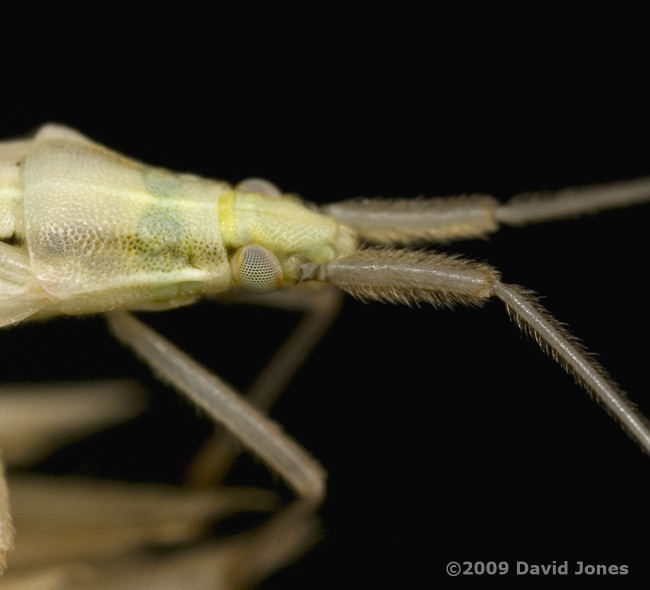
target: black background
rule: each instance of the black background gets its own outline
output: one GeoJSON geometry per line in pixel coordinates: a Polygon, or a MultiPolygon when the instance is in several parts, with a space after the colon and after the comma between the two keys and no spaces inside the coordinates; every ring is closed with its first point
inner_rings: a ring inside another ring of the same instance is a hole
{"type": "MultiPolygon", "coordinates": [[[[499,301],[478,309],[412,309],[347,300],[338,320],[294,380],[272,413],[329,471],[329,495],[322,511],[324,539],[308,556],[268,581],[264,588],[312,586],[319,583],[373,584],[390,577],[403,585],[445,579],[444,565],[451,560],[628,564],[631,572],[647,578],[650,566],[632,534],[647,530],[650,462],[578,386],[511,323],[499,301]]],[[[71,125],[99,142],[148,163],[230,180],[260,175],[317,203],[359,196],[409,197],[484,192],[504,200],[519,192],[649,175],[647,114],[642,90],[633,83],[637,75],[603,53],[578,50],[558,59],[534,52],[511,63],[478,50],[465,58],[422,41],[410,51],[395,52],[390,38],[379,36],[350,55],[334,58],[327,43],[314,53],[302,53],[297,39],[284,55],[266,54],[267,38],[250,63],[233,65],[231,53],[186,46],[182,56],[145,51],[133,61],[112,57],[87,70],[80,67],[79,50],[52,61],[42,80],[17,86],[0,124],[4,138],[26,133],[51,120],[71,125]],[[303,61],[286,64],[285,57],[302,55],[303,61]]],[[[461,242],[443,248],[491,263],[502,271],[504,280],[538,291],[548,309],[584,341],[646,414],[650,414],[647,380],[647,205],[579,220],[502,231],[485,241],[461,242]]],[[[173,479],[201,432],[195,410],[153,380],[108,334],[101,318],[59,320],[3,330],[0,334],[3,381],[31,381],[136,376],[154,390],[150,417],[90,442],[87,458],[60,454],[61,470],[149,481],[173,479]]],[[[285,335],[295,318],[262,310],[229,310],[205,304],[146,318],[219,374],[241,387],[285,335]]]]}

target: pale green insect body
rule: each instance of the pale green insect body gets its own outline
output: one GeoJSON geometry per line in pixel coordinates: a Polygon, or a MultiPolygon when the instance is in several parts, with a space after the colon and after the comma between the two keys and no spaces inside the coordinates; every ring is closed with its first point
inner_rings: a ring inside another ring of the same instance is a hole
{"type": "Polygon", "coordinates": [[[313,211],[293,196],[271,196],[237,190],[227,183],[147,166],[99,146],[75,131],[56,125],[47,125],[31,140],[0,144],[0,237],[1,255],[5,258],[4,267],[16,266],[17,272],[0,274],[0,306],[11,311],[0,315],[0,325],[36,315],[95,313],[118,308],[149,308],[172,307],[193,301],[199,295],[227,290],[235,283],[242,282],[234,254],[243,247],[256,244],[278,268],[270,288],[298,281],[301,265],[309,262],[320,264],[353,251],[357,244],[353,233],[330,218],[313,211]]]}

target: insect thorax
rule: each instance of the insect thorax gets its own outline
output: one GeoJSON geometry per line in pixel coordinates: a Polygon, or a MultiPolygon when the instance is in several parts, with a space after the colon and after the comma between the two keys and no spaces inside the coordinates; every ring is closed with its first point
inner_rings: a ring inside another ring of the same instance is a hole
{"type": "Polygon", "coordinates": [[[39,133],[26,159],[24,178],[25,185],[24,204],[26,242],[33,270],[40,284],[49,294],[74,308],[77,298],[80,305],[103,308],[158,301],[226,288],[229,281],[228,263],[218,224],[218,196],[230,187],[226,184],[149,167],[122,157],[66,129],[47,127],[39,133]]]}
{"type": "MultiPolygon", "coordinates": [[[[122,307],[176,306],[204,293],[224,291],[230,287],[233,279],[229,259],[236,250],[246,244],[261,244],[278,258],[287,282],[296,282],[300,266],[308,261],[320,264],[350,251],[356,246],[353,234],[329,218],[307,208],[293,196],[272,197],[234,190],[229,184],[147,166],[111,151],[66,128],[51,125],[43,128],[32,141],[16,143],[25,153],[17,172],[10,168],[12,184],[24,186],[24,229],[15,233],[27,249],[33,274],[48,303],[42,313],[89,313],[122,307]]],[[[11,213],[17,219],[23,212],[11,213]]]]}

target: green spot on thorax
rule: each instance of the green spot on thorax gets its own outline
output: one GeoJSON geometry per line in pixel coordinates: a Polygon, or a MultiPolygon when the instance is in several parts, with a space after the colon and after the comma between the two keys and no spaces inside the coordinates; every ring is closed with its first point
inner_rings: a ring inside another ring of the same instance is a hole
{"type": "Polygon", "coordinates": [[[140,244],[140,255],[151,262],[155,261],[171,269],[185,262],[187,257],[184,246],[185,238],[185,228],[182,220],[172,208],[155,205],[148,208],[138,224],[138,240],[140,244]]]}
{"type": "Polygon", "coordinates": [[[155,196],[163,198],[176,197],[182,192],[184,183],[182,179],[166,170],[154,168],[145,168],[143,172],[143,177],[145,185],[148,191],[155,196]]]}

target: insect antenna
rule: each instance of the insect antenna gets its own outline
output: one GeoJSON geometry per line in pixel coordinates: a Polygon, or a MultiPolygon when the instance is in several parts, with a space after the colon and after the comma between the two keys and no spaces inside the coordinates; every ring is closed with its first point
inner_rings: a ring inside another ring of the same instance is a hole
{"type": "Polygon", "coordinates": [[[532,294],[522,287],[501,283],[498,272],[488,265],[464,260],[455,256],[431,252],[394,249],[362,249],[349,256],[328,263],[319,269],[317,278],[333,283],[354,296],[363,299],[412,304],[422,302],[440,306],[459,304],[480,305],[496,295],[505,305],[508,311],[521,330],[533,336],[543,350],[551,355],[557,363],[564,367],[650,456],[650,424],[629,400],[624,392],[618,388],[600,365],[557,320],[546,311],[532,294]]]}

